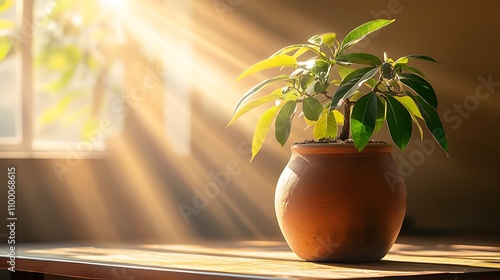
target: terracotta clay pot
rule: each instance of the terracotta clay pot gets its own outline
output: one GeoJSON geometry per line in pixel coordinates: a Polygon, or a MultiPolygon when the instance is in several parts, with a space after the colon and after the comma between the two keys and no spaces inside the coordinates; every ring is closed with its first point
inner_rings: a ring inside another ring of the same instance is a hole
{"type": "Polygon", "coordinates": [[[392,147],[387,144],[369,144],[361,153],[351,144],[329,144],[311,143],[293,145],[291,158],[281,175],[277,184],[275,200],[275,208],[279,225],[288,244],[298,257],[308,261],[351,262],[367,262],[379,260],[385,256],[397,238],[406,210],[406,188],[402,179],[398,176],[395,163],[391,156],[392,147]]]}

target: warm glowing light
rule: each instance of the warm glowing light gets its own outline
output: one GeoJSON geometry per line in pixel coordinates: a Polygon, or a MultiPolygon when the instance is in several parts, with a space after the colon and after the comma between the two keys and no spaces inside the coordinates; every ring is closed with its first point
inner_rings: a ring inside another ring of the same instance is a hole
{"type": "MultiPolygon", "coordinates": [[[[222,22],[216,11],[186,0],[143,1],[99,0],[101,11],[96,13],[106,30],[96,35],[99,39],[99,50],[109,56],[109,61],[120,61],[123,65],[123,90],[117,90],[127,107],[124,123],[129,128],[122,135],[109,139],[106,150],[113,163],[109,176],[119,192],[110,199],[108,188],[101,183],[103,172],[89,164],[83,164],[63,182],[69,189],[57,194],[57,199],[65,203],[69,200],[80,213],[77,219],[69,217],[71,227],[78,233],[82,227],[91,239],[124,241],[141,238],[172,242],[188,242],[214,229],[223,236],[249,235],[260,240],[267,235],[268,228],[275,225],[274,215],[270,214],[272,203],[262,198],[273,196],[270,169],[247,166],[251,142],[246,139],[231,145],[237,127],[224,131],[209,124],[223,119],[219,128],[224,128],[236,101],[229,92],[243,92],[245,88],[233,89],[234,69],[246,66],[239,54],[245,47],[238,48],[231,42],[239,40],[222,36],[217,32],[222,22]],[[227,175],[227,165],[242,171],[240,175],[227,175]],[[252,188],[239,188],[247,178],[252,178],[252,188]],[[121,206],[125,203],[135,210],[132,215],[121,206]],[[131,231],[120,231],[121,223],[126,223],[131,231]],[[270,217],[256,222],[255,215],[270,217]],[[118,211],[124,211],[123,216],[114,219],[118,211]],[[237,48],[238,53],[227,48],[237,48]],[[156,149],[153,155],[149,147],[156,149]],[[138,128],[140,132],[131,131],[138,128]]],[[[84,29],[88,15],[71,17],[71,23],[84,29]]],[[[240,27],[232,24],[228,29],[235,38],[242,32],[240,27]]],[[[239,126],[250,132],[255,125],[242,122],[239,126]]],[[[95,6],[91,6],[89,14],[93,14],[95,6]]],[[[273,152],[277,145],[267,151],[273,152]]]]}
{"type": "Polygon", "coordinates": [[[127,6],[127,0],[102,0],[100,1],[99,1],[104,9],[111,10],[111,11],[120,12],[124,10],[127,6]]]}
{"type": "Polygon", "coordinates": [[[75,15],[71,17],[71,21],[74,25],[78,27],[82,26],[83,22],[83,20],[82,16],[78,14],[79,15],[75,15]]]}

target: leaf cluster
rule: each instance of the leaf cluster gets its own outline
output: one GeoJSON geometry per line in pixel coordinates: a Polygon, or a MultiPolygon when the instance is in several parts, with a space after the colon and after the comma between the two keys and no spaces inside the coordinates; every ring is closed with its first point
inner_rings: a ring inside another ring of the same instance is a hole
{"type": "Polygon", "coordinates": [[[409,61],[416,59],[437,62],[431,57],[418,54],[407,55],[395,60],[388,57],[385,52],[383,58],[367,53],[347,51],[368,35],[394,22],[394,20],[377,19],[363,24],[355,28],[339,41],[335,33],[327,33],[312,36],[307,43],[286,46],[269,57],[247,68],[238,78],[238,81],[252,74],[271,68],[286,69],[288,73],[265,79],[247,91],[238,101],[229,125],[246,113],[264,104],[273,104],[260,117],[257,123],[252,143],[252,160],[259,151],[274,122],[274,131],[276,139],[282,146],[287,142],[295,114],[304,119],[307,127],[312,127],[314,139],[319,139],[339,137],[339,125],[353,139],[355,147],[360,151],[366,146],[373,135],[386,123],[394,144],[403,151],[411,139],[413,124],[418,128],[422,140],[424,124],[444,151],[447,152],[447,142],[445,133],[437,111],[438,103],[434,89],[421,71],[409,65],[409,61]],[[256,98],[256,94],[271,86],[276,87],[267,94],[256,98]]]}

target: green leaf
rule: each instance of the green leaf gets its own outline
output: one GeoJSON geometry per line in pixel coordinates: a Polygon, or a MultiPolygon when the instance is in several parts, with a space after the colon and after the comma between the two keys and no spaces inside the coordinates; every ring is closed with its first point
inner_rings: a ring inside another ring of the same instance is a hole
{"type": "Polygon", "coordinates": [[[424,135],[422,127],[415,116],[410,113],[410,115],[413,121],[416,125],[419,131],[420,137],[420,139],[422,142],[424,135]]]}
{"type": "Polygon", "coordinates": [[[405,56],[405,57],[409,58],[413,58],[423,60],[429,61],[441,64],[441,63],[432,58],[432,57],[420,54],[413,54],[405,56]]]}
{"type": "Polygon", "coordinates": [[[318,120],[315,124],[313,130],[313,135],[315,139],[332,138],[336,137],[337,135],[337,123],[334,111],[330,111],[328,108],[324,108],[318,120]]]}
{"type": "Polygon", "coordinates": [[[298,97],[299,92],[294,89],[292,89],[292,90],[285,94],[284,97],[285,97],[284,102],[293,101],[297,101],[299,96],[298,97]]]}
{"type": "Polygon", "coordinates": [[[338,110],[334,110],[332,111],[335,117],[335,119],[338,125],[343,125],[344,123],[344,115],[338,110]]]}
{"type": "Polygon", "coordinates": [[[351,120],[351,133],[355,146],[359,151],[363,150],[368,143],[375,129],[376,122],[377,116],[377,103],[378,97],[374,92],[370,92],[364,96],[359,99],[354,105],[352,109],[351,120]]]}
{"type": "Polygon", "coordinates": [[[346,78],[345,77],[355,70],[357,69],[353,68],[347,67],[341,65],[337,65],[337,69],[339,73],[340,77],[341,75],[342,80],[346,78]]]}
{"type": "Polygon", "coordinates": [[[276,89],[274,92],[269,95],[264,96],[257,99],[249,103],[242,107],[236,112],[235,113],[230,121],[227,126],[229,126],[230,125],[240,117],[248,112],[253,109],[266,103],[277,100],[277,99],[282,98],[281,90],[282,89],[276,89]],[[281,96],[277,94],[274,93],[280,93],[281,95],[281,96]]]}
{"type": "Polygon", "coordinates": [[[332,47],[334,45],[336,37],[336,33],[326,33],[321,35],[320,34],[321,42],[324,44],[329,47],[332,47]]]}
{"type": "Polygon", "coordinates": [[[306,75],[304,75],[299,78],[299,82],[302,89],[305,90],[306,90],[311,83],[314,82],[314,78],[313,74],[309,73],[306,75]]]}
{"type": "Polygon", "coordinates": [[[372,78],[368,79],[365,83],[365,85],[369,86],[370,89],[373,89],[376,85],[377,84],[377,80],[373,79],[375,78],[372,78]]]}
{"type": "Polygon", "coordinates": [[[416,116],[420,118],[421,119],[423,119],[423,117],[420,112],[417,106],[412,98],[408,96],[394,96],[394,98],[404,105],[411,114],[416,116]]]}
{"type": "Polygon", "coordinates": [[[354,94],[349,97],[349,100],[353,102],[356,102],[357,100],[367,94],[364,92],[358,91],[357,90],[354,94]]]}
{"type": "Polygon", "coordinates": [[[395,21],[394,20],[378,19],[377,20],[371,21],[363,24],[357,27],[347,34],[345,38],[342,41],[340,45],[340,53],[342,53],[355,44],[364,38],[369,34],[395,21]]]}
{"type": "Polygon", "coordinates": [[[315,62],[314,66],[312,70],[313,73],[318,74],[322,72],[328,72],[330,65],[328,62],[323,59],[316,59],[315,62]]]}
{"type": "Polygon", "coordinates": [[[334,79],[330,81],[330,85],[334,85],[339,86],[341,84],[342,80],[336,79],[334,79]]]}
{"type": "Polygon", "coordinates": [[[348,98],[358,90],[358,88],[362,86],[365,82],[374,76],[378,72],[378,68],[374,67],[368,67],[364,68],[358,69],[354,71],[347,75],[333,96],[330,107],[331,110],[337,109],[341,105],[344,100],[348,98]]]}
{"type": "Polygon", "coordinates": [[[316,124],[316,121],[312,121],[307,119],[307,118],[304,117],[303,119],[305,120],[306,124],[307,125],[305,129],[306,129],[316,124]]]}
{"type": "Polygon", "coordinates": [[[278,111],[282,108],[283,104],[279,106],[274,106],[265,111],[261,116],[257,122],[256,128],[254,134],[252,142],[252,155],[250,163],[257,154],[261,148],[265,140],[270,129],[270,127],[278,111]]]}
{"type": "Polygon", "coordinates": [[[292,117],[295,111],[296,107],[296,101],[291,100],[286,102],[279,112],[276,118],[275,125],[275,135],[278,142],[283,146],[284,146],[289,136],[291,131],[292,117]]]}
{"type": "Polygon", "coordinates": [[[312,46],[316,48],[314,49],[305,46],[299,49],[294,53],[292,57],[297,59],[299,57],[303,54],[307,52],[308,51],[312,51],[316,53],[319,52],[319,47],[311,45],[312,46]]]}
{"type": "Polygon", "coordinates": [[[404,150],[408,144],[411,137],[412,131],[412,120],[410,115],[405,106],[403,106],[400,102],[390,95],[386,93],[387,108],[387,112],[386,116],[390,134],[392,139],[395,144],[400,150],[404,150]]]}
{"type": "Polygon", "coordinates": [[[374,131],[374,133],[378,133],[383,126],[384,123],[386,118],[386,108],[385,103],[386,103],[385,99],[378,97],[377,104],[377,116],[374,131]]]}
{"type": "Polygon", "coordinates": [[[310,39],[309,37],[308,42],[314,45],[319,46],[321,45],[322,41],[321,36],[317,34],[315,35],[313,35],[310,39]]]}
{"type": "Polygon", "coordinates": [[[297,64],[297,60],[291,56],[284,54],[272,56],[253,65],[246,69],[237,79],[237,81],[247,76],[263,70],[278,67],[293,67],[297,64]]]}
{"type": "Polygon", "coordinates": [[[6,37],[0,37],[0,61],[2,61],[7,55],[11,49],[13,44],[13,42],[10,38],[6,37]]]}
{"type": "Polygon", "coordinates": [[[409,113],[413,121],[416,125],[419,130],[420,135],[420,139],[423,140],[423,130],[420,124],[416,118],[417,116],[421,119],[424,119],[423,118],[417,106],[411,97],[407,96],[394,96],[395,99],[405,106],[409,113]]]}
{"type": "Polygon", "coordinates": [[[407,65],[403,65],[402,68],[402,70],[406,70],[418,75],[424,78],[425,79],[426,79],[425,75],[419,70],[415,68],[411,67],[407,65]]]}
{"type": "Polygon", "coordinates": [[[430,84],[426,80],[419,76],[412,73],[400,73],[399,76],[401,82],[410,88],[424,99],[428,104],[437,109],[438,101],[434,90],[430,84]]]}
{"type": "Polygon", "coordinates": [[[412,54],[414,55],[410,55],[402,57],[395,62],[395,66],[394,67],[396,71],[401,72],[401,70],[406,70],[425,78],[425,75],[419,70],[415,68],[411,67],[407,65],[409,58],[413,58],[425,60],[441,64],[439,62],[428,56],[416,54],[412,54]]]}
{"type": "Polygon", "coordinates": [[[406,65],[407,67],[408,65],[408,58],[404,56],[402,57],[401,57],[393,63],[392,63],[394,71],[397,73],[400,73],[406,65]]]}
{"type": "Polygon", "coordinates": [[[297,51],[292,57],[296,58],[307,51],[312,51],[316,53],[319,52],[319,47],[311,44],[297,44],[293,45],[287,46],[279,50],[270,57],[272,57],[280,55],[289,53],[296,50],[297,51]]]}
{"type": "Polygon", "coordinates": [[[442,124],[438,114],[435,108],[431,106],[420,96],[412,94],[408,92],[406,93],[414,100],[418,107],[422,115],[428,129],[431,133],[436,141],[438,142],[441,147],[446,153],[448,156],[448,148],[446,136],[445,131],[442,124]]]}
{"type": "Polygon", "coordinates": [[[233,113],[234,114],[239,110],[240,106],[244,103],[250,98],[264,87],[273,82],[286,80],[288,79],[288,75],[284,74],[284,75],[277,76],[273,78],[267,79],[261,82],[250,89],[241,97],[237,104],[233,113]]]}
{"type": "Polygon", "coordinates": [[[317,93],[321,93],[326,92],[326,89],[328,85],[327,81],[326,83],[321,82],[323,81],[317,80],[319,81],[315,81],[314,88],[314,92],[317,93]]]}
{"type": "Polygon", "coordinates": [[[322,112],[323,108],[321,104],[317,99],[312,97],[309,97],[304,99],[302,104],[302,108],[305,118],[312,121],[317,121],[319,118],[322,112]]]}
{"type": "Polygon", "coordinates": [[[408,62],[408,57],[405,56],[400,58],[394,62],[394,65],[400,64],[404,65],[402,64],[407,64],[408,62]]]}
{"type": "Polygon", "coordinates": [[[394,71],[399,72],[403,69],[403,67],[407,65],[408,61],[408,58],[406,57],[401,57],[393,63],[393,67],[394,71]]]}
{"type": "Polygon", "coordinates": [[[376,56],[371,54],[363,53],[352,53],[348,54],[345,54],[337,57],[334,59],[338,62],[350,64],[352,63],[357,64],[363,64],[373,66],[377,66],[382,64],[382,61],[376,56]]]}
{"type": "Polygon", "coordinates": [[[0,3],[0,12],[3,12],[7,10],[11,7],[14,2],[13,0],[1,0],[0,3]]]}

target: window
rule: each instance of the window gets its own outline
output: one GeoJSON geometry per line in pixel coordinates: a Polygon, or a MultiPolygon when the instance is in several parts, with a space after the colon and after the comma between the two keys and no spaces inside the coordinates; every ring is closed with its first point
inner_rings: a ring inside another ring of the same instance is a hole
{"type": "Polygon", "coordinates": [[[9,6],[9,1],[2,1],[0,4],[0,60],[4,59],[0,64],[0,116],[0,144],[9,145],[17,145],[22,143],[21,109],[20,88],[16,86],[16,82],[19,78],[19,58],[17,53],[15,52],[14,41],[12,37],[12,30],[15,24],[17,4],[13,0],[9,6]]]}
{"type": "MultiPolygon", "coordinates": [[[[0,123],[0,150],[4,152],[21,152],[30,154],[34,151],[49,151],[62,150],[81,141],[89,141],[85,135],[97,125],[97,120],[107,117],[119,123],[119,117],[116,113],[111,115],[105,107],[119,90],[121,63],[108,63],[97,46],[91,44],[96,41],[96,36],[112,37],[107,34],[116,30],[102,24],[102,18],[93,16],[95,1],[86,2],[55,0],[21,1],[3,1],[0,12],[4,13],[6,19],[1,21],[3,34],[0,38],[0,51],[6,54],[0,65],[0,74],[2,96],[0,108],[3,117],[0,123]]],[[[102,150],[104,141],[103,137],[93,144],[93,150],[102,150]]]]}
{"type": "MultiPolygon", "coordinates": [[[[44,151],[65,151],[83,141],[91,141],[93,150],[102,150],[105,146],[105,139],[118,133],[123,127],[123,110],[118,110],[128,102],[126,94],[133,95],[133,89],[125,89],[126,66],[123,58],[130,54],[122,53],[134,36],[141,36],[141,30],[128,30],[123,26],[122,9],[127,1],[102,1],[28,0],[24,1],[3,1],[0,8],[4,20],[0,21],[0,57],[5,52],[5,58],[0,63],[0,114],[5,117],[0,118],[0,152],[30,153],[44,151]],[[113,124],[113,131],[98,139],[92,138],[93,130],[98,128],[103,119],[113,124]]],[[[182,73],[161,76],[167,86],[164,90],[164,131],[171,141],[182,144],[177,151],[182,155],[190,154],[190,88],[182,73]]],[[[177,38],[175,32],[167,32],[166,36],[173,36],[170,40],[172,47],[183,52],[177,57],[190,58],[190,42],[177,38]]],[[[165,1],[164,5],[189,18],[189,5],[178,1],[165,1]]],[[[160,56],[157,61],[166,60],[160,56]]],[[[140,5],[139,1],[135,1],[134,5],[140,5]]]]}
{"type": "Polygon", "coordinates": [[[113,56],[114,49],[126,42],[120,25],[116,23],[116,19],[109,11],[98,6],[98,1],[55,1],[39,0],[35,2],[34,18],[41,27],[34,27],[33,46],[33,75],[33,114],[33,148],[38,149],[57,148],[62,143],[73,143],[81,141],[100,141],[93,147],[102,146],[104,139],[91,139],[92,130],[98,128],[100,120],[107,119],[114,123],[120,123],[120,116],[109,109],[112,101],[120,97],[122,90],[122,76],[123,68],[121,62],[113,56]]]}

